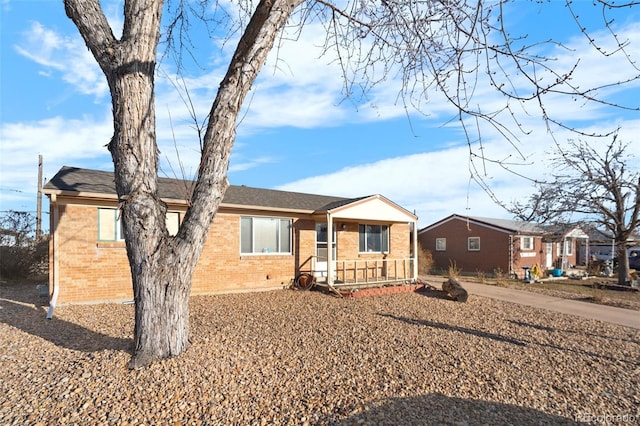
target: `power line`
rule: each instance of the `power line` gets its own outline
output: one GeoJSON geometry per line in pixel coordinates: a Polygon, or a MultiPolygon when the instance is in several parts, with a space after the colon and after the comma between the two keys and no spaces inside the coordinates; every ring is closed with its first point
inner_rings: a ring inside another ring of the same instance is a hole
{"type": "Polygon", "coordinates": [[[0,186],[0,190],[11,192],[25,193],[24,192],[24,191],[17,189],[15,189],[3,186],[0,186]]]}

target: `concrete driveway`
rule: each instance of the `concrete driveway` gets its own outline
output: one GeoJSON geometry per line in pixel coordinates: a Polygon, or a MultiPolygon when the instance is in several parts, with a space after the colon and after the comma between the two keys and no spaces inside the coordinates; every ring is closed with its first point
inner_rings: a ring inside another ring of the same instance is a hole
{"type": "Polygon", "coordinates": [[[469,294],[484,297],[535,307],[548,310],[611,323],[625,326],[637,329],[640,329],[640,311],[614,307],[576,300],[572,300],[519,290],[463,281],[462,284],[469,294]]]}

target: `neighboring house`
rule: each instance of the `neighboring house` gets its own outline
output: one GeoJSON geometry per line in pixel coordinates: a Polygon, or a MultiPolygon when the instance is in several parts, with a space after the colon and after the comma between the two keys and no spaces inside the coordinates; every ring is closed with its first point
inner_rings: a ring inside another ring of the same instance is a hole
{"type": "MultiPolygon", "coordinates": [[[[376,195],[352,199],[230,185],[211,226],[208,238],[193,276],[192,295],[282,288],[301,272],[313,272],[321,281],[336,286],[359,286],[415,280],[417,276],[417,265],[411,260],[411,253],[417,250],[417,217],[384,197],[376,195]]],[[[132,300],[133,296],[130,271],[120,223],[113,173],[68,167],[64,167],[44,186],[43,191],[50,199],[50,293],[55,304],[132,300]]],[[[186,210],[193,182],[160,178],[159,194],[168,207],[167,224],[170,233],[175,234],[186,210]]]]}
{"type": "Polygon", "coordinates": [[[599,261],[612,260],[616,257],[616,247],[614,238],[607,233],[595,228],[586,230],[589,236],[588,243],[585,241],[580,242],[580,243],[586,253],[587,250],[592,259],[599,260],[599,261]]]}
{"type": "Polygon", "coordinates": [[[520,278],[524,277],[525,267],[530,268],[536,265],[542,271],[558,268],[565,270],[576,263],[576,239],[588,238],[578,227],[568,227],[564,229],[546,227],[530,222],[464,216],[453,214],[420,230],[417,235],[422,248],[431,251],[436,269],[446,270],[453,264],[464,273],[504,273],[515,274],[520,278]]]}
{"type": "MultiPolygon", "coordinates": [[[[609,260],[614,261],[618,257],[616,243],[614,237],[607,231],[601,230],[591,226],[587,231],[589,238],[587,241],[580,241],[582,247],[581,251],[586,253],[588,252],[592,259],[603,261],[609,260]]],[[[631,250],[640,248],[640,239],[637,234],[634,233],[626,242],[629,255],[631,250]]]]}

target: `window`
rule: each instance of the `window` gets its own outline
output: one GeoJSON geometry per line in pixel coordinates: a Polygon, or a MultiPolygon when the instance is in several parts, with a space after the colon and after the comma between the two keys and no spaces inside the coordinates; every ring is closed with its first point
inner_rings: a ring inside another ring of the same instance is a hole
{"type": "Polygon", "coordinates": [[[166,226],[170,235],[173,236],[177,235],[179,229],[180,223],[180,214],[177,212],[167,212],[166,215],[166,226]]]}
{"type": "Polygon", "coordinates": [[[573,239],[567,239],[565,242],[565,249],[566,255],[570,256],[573,255],[573,239]]]}
{"type": "Polygon", "coordinates": [[[573,239],[566,239],[564,242],[564,247],[562,242],[560,242],[556,243],[556,252],[558,256],[565,254],[569,256],[573,255],[573,239]]]}
{"type": "Polygon", "coordinates": [[[446,251],[446,238],[436,238],[436,248],[435,246],[436,251],[446,251]]]}
{"type": "MultiPolygon", "coordinates": [[[[124,235],[120,215],[118,209],[102,208],[98,208],[98,241],[124,241],[124,235]]],[[[177,212],[167,212],[166,217],[166,225],[170,235],[175,236],[178,231],[180,223],[180,214],[177,212]]]]}
{"type": "Polygon", "coordinates": [[[98,241],[125,241],[120,219],[119,210],[117,209],[98,208],[98,241]]]}
{"type": "MultiPolygon", "coordinates": [[[[316,254],[319,261],[327,261],[328,257],[328,234],[327,229],[328,227],[326,223],[316,223],[316,254]]],[[[336,244],[337,236],[335,226],[333,227],[332,242],[332,258],[336,259],[337,255],[336,248],[336,244]]]]}
{"type": "Polygon", "coordinates": [[[468,240],[468,251],[479,251],[480,249],[480,237],[469,237],[468,240]]]}
{"type": "Polygon", "coordinates": [[[269,253],[291,253],[291,219],[286,219],[263,217],[241,217],[241,224],[240,234],[241,246],[241,253],[246,254],[269,253]]]}
{"type": "Polygon", "coordinates": [[[521,239],[521,250],[527,250],[529,251],[534,250],[534,238],[530,236],[522,236],[521,239]]]}
{"type": "Polygon", "coordinates": [[[359,252],[371,252],[380,253],[389,251],[389,227],[385,225],[365,225],[361,224],[359,227],[359,252]]]}

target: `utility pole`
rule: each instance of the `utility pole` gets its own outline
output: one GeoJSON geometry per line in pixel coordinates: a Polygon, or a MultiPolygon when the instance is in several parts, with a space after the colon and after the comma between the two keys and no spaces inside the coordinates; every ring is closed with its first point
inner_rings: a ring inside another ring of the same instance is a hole
{"type": "Polygon", "coordinates": [[[36,224],[36,240],[40,240],[42,233],[42,187],[43,161],[42,156],[40,153],[38,156],[38,188],[37,201],[36,224]]]}

